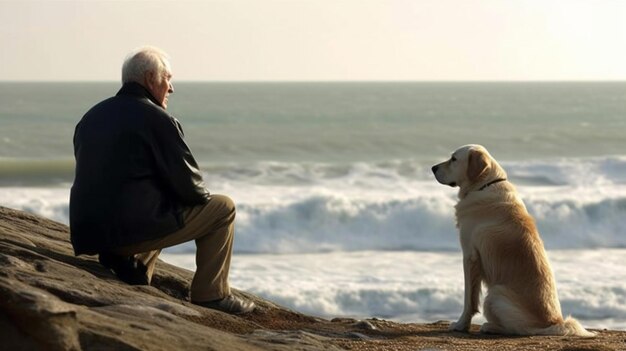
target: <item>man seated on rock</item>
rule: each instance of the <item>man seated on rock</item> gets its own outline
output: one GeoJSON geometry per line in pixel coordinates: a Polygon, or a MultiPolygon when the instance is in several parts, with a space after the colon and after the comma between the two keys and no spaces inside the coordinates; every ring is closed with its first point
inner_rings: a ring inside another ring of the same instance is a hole
{"type": "Polygon", "coordinates": [[[184,139],[183,131],[177,119],[166,112],[169,94],[173,93],[172,76],[168,56],[162,51],[153,47],[143,47],[127,56],[122,68],[122,86],[116,95],[97,104],[86,113],[76,127],[74,137],[76,172],[70,198],[70,218],[71,240],[76,254],[99,254],[100,263],[113,271],[123,281],[130,284],[150,284],[157,258],[163,248],[194,240],[197,246],[196,259],[197,269],[191,284],[191,301],[199,305],[235,314],[251,312],[255,303],[231,295],[228,278],[233,243],[235,211],[234,202],[227,196],[210,194],[205,187],[198,165],[184,139]]]}

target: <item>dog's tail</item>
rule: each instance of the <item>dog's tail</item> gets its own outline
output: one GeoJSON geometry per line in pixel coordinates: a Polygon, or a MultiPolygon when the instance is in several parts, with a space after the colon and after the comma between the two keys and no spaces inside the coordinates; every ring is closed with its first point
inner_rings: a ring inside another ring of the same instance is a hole
{"type": "Polygon", "coordinates": [[[534,330],[533,334],[538,335],[559,335],[568,336],[591,337],[595,337],[596,333],[588,331],[582,327],[580,323],[575,319],[570,316],[568,316],[562,323],[556,324],[546,328],[534,330]]]}

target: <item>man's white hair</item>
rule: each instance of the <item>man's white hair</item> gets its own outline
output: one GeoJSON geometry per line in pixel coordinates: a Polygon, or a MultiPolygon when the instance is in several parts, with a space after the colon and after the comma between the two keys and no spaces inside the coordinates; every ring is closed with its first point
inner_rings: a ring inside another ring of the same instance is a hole
{"type": "Polygon", "coordinates": [[[157,76],[169,70],[169,57],[165,52],[158,48],[151,46],[143,46],[134,50],[129,54],[127,56],[122,67],[122,83],[134,82],[143,83],[146,72],[153,72],[157,76]]]}

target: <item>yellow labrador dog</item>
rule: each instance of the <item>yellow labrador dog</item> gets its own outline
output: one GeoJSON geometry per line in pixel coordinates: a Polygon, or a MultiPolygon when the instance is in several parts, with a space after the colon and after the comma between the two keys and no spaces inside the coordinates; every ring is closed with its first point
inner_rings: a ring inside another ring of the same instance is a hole
{"type": "Polygon", "coordinates": [[[552,271],[534,221],[527,211],[515,188],[507,179],[506,173],[481,145],[467,145],[456,150],[448,161],[433,166],[432,170],[439,183],[460,188],[456,207],[456,216],[462,250],[465,286],[464,309],[458,321],[450,325],[450,330],[468,332],[473,315],[477,313],[482,283],[487,287],[487,294],[484,300],[483,313],[488,322],[483,324],[480,330],[485,333],[527,335],[572,335],[590,337],[595,335],[582,327],[577,320],[570,317],[563,319],[552,271]]]}

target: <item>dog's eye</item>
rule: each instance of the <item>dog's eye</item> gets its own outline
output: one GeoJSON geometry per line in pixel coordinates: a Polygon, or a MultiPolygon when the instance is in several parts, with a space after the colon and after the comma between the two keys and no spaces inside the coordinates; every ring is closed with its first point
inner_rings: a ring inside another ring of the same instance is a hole
{"type": "Polygon", "coordinates": [[[457,161],[456,157],[452,157],[451,160],[453,162],[457,161]]]}

